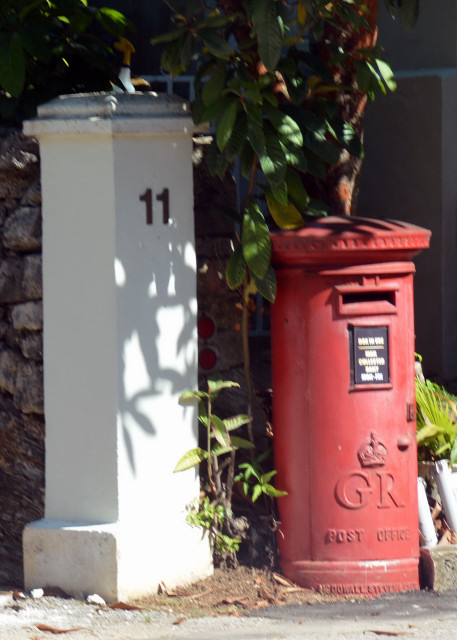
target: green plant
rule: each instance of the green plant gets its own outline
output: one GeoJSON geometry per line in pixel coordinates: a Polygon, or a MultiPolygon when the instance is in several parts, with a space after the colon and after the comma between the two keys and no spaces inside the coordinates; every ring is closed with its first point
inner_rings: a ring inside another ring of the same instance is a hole
{"type": "Polygon", "coordinates": [[[451,465],[457,462],[457,397],[451,394],[441,386],[428,380],[422,380],[416,377],[417,432],[417,440],[420,458],[431,460],[449,458],[451,465]]]}
{"type": "Polygon", "coordinates": [[[232,556],[239,551],[241,539],[222,533],[222,528],[226,515],[225,508],[220,504],[211,503],[209,497],[205,496],[202,500],[196,501],[188,506],[188,514],[186,519],[189,524],[206,530],[210,533],[212,539],[216,546],[217,553],[223,557],[227,555],[232,556]]]}
{"type": "Polygon", "coordinates": [[[206,448],[198,447],[188,451],[179,460],[174,470],[176,472],[186,470],[197,465],[206,460],[207,473],[209,488],[212,493],[223,496],[221,477],[224,468],[219,463],[219,457],[230,453],[230,459],[238,448],[250,448],[254,446],[251,441],[230,434],[230,432],[250,422],[250,416],[241,414],[225,419],[221,419],[213,413],[213,404],[221,390],[240,386],[236,382],[226,381],[211,376],[208,380],[208,391],[192,390],[185,391],[180,397],[179,401],[181,405],[198,404],[198,420],[203,427],[206,435],[206,448]]]}
{"type": "Polygon", "coordinates": [[[234,477],[234,482],[240,482],[245,495],[250,495],[253,503],[257,501],[259,497],[263,494],[271,498],[275,498],[287,495],[287,492],[276,489],[271,483],[272,478],[276,475],[277,471],[275,470],[264,472],[262,464],[271,454],[271,448],[252,460],[238,464],[238,474],[234,477]]]}
{"type": "Polygon", "coordinates": [[[208,382],[208,391],[192,390],[185,391],[180,397],[180,405],[198,404],[198,418],[204,432],[205,447],[197,447],[186,452],[177,463],[174,472],[180,472],[204,463],[206,467],[207,486],[205,488],[205,497],[190,507],[187,518],[190,524],[201,527],[209,531],[216,550],[222,557],[231,556],[238,550],[241,540],[234,535],[232,507],[232,496],[234,477],[235,453],[238,448],[250,449],[254,447],[252,441],[232,434],[233,431],[244,425],[250,424],[249,415],[241,414],[224,419],[219,418],[213,411],[213,404],[222,390],[240,386],[234,382],[222,380],[218,377],[209,377],[208,382]]]}
{"type": "Polygon", "coordinates": [[[2,0],[0,4],[0,116],[4,123],[19,124],[24,118],[34,116],[37,105],[58,95],[78,91],[98,91],[112,88],[110,82],[117,82],[112,66],[111,57],[113,53],[107,38],[121,36],[125,29],[133,27],[120,12],[106,7],[98,8],[90,5],[87,0],[2,0]]]}

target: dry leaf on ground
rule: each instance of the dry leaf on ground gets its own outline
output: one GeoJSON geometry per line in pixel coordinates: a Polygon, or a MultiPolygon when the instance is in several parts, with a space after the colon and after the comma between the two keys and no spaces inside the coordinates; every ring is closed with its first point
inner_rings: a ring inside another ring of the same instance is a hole
{"type": "Polygon", "coordinates": [[[48,625],[39,623],[35,623],[35,627],[41,631],[46,632],[48,632],[54,634],[63,634],[78,631],[81,629],[79,628],[63,629],[59,629],[48,625]]]}

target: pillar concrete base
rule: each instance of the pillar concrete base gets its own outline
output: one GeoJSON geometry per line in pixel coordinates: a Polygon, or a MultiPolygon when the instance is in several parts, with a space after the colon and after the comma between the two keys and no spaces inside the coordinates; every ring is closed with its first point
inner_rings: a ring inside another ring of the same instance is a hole
{"type": "Polygon", "coordinates": [[[27,590],[32,588],[58,586],[72,596],[81,598],[96,592],[108,602],[124,600],[149,593],[157,593],[159,582],[163,582],[169,587],[192,582],[212,573],[212,556],[208,539],[199,529],[190,527],[187,523],[160,522],[152,531],[150,527],[140,525],[134,528],[121,523],[95,524],[85,524],[42,519],[27,525],[24,531],[24,564],[25,586],[27,590]],[[173,553],[164,553],[164,549],[173,548],[173,553]]]}

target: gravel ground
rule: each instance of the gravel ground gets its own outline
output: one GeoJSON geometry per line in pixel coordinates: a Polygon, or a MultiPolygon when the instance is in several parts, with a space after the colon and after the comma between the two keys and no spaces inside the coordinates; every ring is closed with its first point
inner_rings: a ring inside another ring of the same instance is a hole
{"type": "Polygon", "coordinates": [[[11,593],[2,595],[0,602],[0,640],[34,640],[39,638],[64,636],[76,640],[102,638],[108,640],[129,640],[130,638],[141,639],[155,637],[154,630],[157,625],[172,625],[175,617],[164,612],[115,610],[72,599],[68,600],[59,598],[47,597],[36,599],[14,599],[11,593]]]}
{"type": "Polygon", "coordinates": [[[175,613],[146,610],[116,610],[80,601],[49,597],[15,600],[11,592],[3,592],[0,596],[0,640],[41,640],[63,636],[71,640],[206,640],[308,640],[366,640],[402,636],[412,640],[445,639],[454,638],[457,624],[457,593],[441,597],[437,594],[412,593],[393,598],[381,598],[362,603],[329,603],[273,607],[245,616],[228,616],[187,618],[175,613]]]}

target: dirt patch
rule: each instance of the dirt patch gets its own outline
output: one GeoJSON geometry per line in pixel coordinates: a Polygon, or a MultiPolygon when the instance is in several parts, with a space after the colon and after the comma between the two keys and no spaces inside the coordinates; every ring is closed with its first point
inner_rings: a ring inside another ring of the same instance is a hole
{"type": "Polygon", "coordinates": [[[308,604],[341,600],[341,598],[319,594],[311,589],[300,588],[276,572],[266,569],[260,569],[241,566],[233,569],[217,568],[212,576],[187,586],[169,590],[165,585],[161,585],[161,593],[135,600],[135,604],[150,609],[164,611],[185,617],[191,617],[207,615],[240,615],[248,610],[254,610],[273,605],[308,604]]]}

